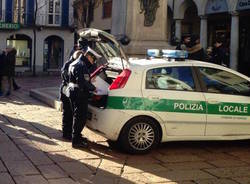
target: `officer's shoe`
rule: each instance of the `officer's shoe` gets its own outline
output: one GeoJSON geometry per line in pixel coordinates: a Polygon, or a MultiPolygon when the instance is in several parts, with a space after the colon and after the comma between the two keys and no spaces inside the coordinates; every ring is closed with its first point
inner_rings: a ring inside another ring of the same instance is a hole
{"type": "Polygon", "coordinates": [[[62,135],[63,139],[70,141],[72,140],[72,135],[70,134],[63,133],[63,137],[62,135]]]}
{"type": "Polygon", "coordinates": [[[82,141],[82,140],[79,142],[74,142],[73,140],[72,144],[72,147],[75,148],[88,148],[88,146],[89,146],[87,141],[82,141]]]}

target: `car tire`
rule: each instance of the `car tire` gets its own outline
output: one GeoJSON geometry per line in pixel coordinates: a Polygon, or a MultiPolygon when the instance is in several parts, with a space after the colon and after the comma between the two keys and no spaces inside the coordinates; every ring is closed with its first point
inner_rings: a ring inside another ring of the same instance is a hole
{"type": "Polygon", "coordinates": [[[120,137],[120,141],[122,145],[123,150],[129,153],[136,154],[143,154],[147,153],[159,144],[160,140],[160,131],[155,121],[147,117],[139,117],[131,120],[124,126],[121,132],[120,137]]]}

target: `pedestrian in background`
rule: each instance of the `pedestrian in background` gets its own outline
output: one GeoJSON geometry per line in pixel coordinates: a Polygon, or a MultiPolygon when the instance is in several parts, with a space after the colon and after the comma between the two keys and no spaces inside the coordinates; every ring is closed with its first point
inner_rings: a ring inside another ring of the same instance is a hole
{"type": "Polygon", "coordinates": [[[182,39],[181,42],[177,45],[176,50],[187,50],[188,47],[190,47],[191,37],[191,35],[187,34],[183,36],[182,35],[182,39]]]}
{"type": "Polygon", "coordinates": [[[191,37],[190,46],[191,47],[187,47],[188,54],[188,58],[193,60],[204,61],[206,60],[206,56],[205,52],[200,43],[200,39],[198,35],[194,35],[191,37]]]}
{"type": "Polygon", "coordinates": [[[12,84],[14,90],[18,90],[20,88],[16,83],[14,78],[15,74],[16,55],[17,52],[16,49],[9,45],[6,48],[6,60],[4,66],[4,75],[7,77],[8,83],[7,93],[4,95],[8,96],[11,94],[12,84]]]}
{"type": "Polygon", "coordinates": [[[212,51],[211,56],[211,62],[219,65],[227,66],[227,67],[229,66],[229,62],[227,58],[228,58],[227,55],[226,48],[225,48],[223,43],[221,39],[219,38],[217,38],[212,51]]]}

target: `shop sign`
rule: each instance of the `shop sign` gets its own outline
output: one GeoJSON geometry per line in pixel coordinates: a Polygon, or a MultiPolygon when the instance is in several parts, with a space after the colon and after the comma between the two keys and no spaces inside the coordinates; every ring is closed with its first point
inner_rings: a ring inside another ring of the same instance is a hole
{"type": "Polygon", "coordinates": [[[213,14],[227,12],[228,10],[228,5],[226,0],[208,0],[206,7],[206,14],[213,14]]]}
{"type": "Polygon", "coordinates": [[[20,29],[20,24],[14,23],[8,23],[0,22],[0,29],[7,29],[12,30],[16,30],[20,29]]]}
{"type": "Polygon", "coordinates": [[[237,6],[236,10],[245,10],[250,9],[250,0],[239,0],[237,6]]]}

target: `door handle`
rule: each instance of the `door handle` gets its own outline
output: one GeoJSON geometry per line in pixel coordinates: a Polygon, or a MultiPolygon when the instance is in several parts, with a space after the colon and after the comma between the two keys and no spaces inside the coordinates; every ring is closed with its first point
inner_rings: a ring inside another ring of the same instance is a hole
{"type": "Polygon", "coordinates": [[[208,99],[207,103],[208,102],[210,104],[220,104],[221,102],[217,100],[213,99],[208,99]]]}

